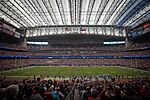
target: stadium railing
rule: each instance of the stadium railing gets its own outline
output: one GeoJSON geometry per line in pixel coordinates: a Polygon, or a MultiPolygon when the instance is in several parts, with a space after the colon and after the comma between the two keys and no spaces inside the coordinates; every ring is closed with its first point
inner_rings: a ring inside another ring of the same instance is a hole
{"type": "Polygon", "coordinates": [[[75,88],[75,84],[72,89],[65,99],[66,100],[74,100],[74,96],[75,88]]]}

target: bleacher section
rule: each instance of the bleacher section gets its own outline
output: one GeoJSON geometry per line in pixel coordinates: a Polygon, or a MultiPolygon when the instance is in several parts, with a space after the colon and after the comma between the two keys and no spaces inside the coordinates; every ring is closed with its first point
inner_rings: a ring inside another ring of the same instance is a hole
{"type": "Polygon", "coordinates": [[[0,66],[1,70],[8,70],[21,67],[25,67],[35,65],[43,65],[58,66],[62,65],[67,66],[122,66],[136,68],[144,70],[150,70],[150,64],[149,66],[150,60],[150,50],[144,49],[146,50],[130,50],[126,51],[126,50],[119,51],[115,51],[111,49],[106,50],[108,51],[100,50],[93,50],[91,49],[83,50],[83,48],[75,50],[69,49],[68,50],[61,48],[60,50],[52,48],[53,49],[51,49],[44,51],[43,50],[39,51],[26,51],[14,49],[15,50],[9,49],[1,49],[0,52],[0,66]]]}

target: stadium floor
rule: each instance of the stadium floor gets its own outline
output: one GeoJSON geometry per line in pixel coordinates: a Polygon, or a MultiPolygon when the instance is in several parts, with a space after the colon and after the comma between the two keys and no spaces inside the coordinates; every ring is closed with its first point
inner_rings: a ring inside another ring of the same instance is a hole
{"type": "Polygon", "coordinates": [[[18,78],[23,77],[31,77],[36,76],[49,77],[62,76],[66,77],[75,76],[94,76],[108,74],[114,76],[118,75],[122,76],[135,76],[146,77],[150,77],[150,72],[148,72],[131,68],[122,67],[118,66],[89,66],[91,67],[83,66],[73,66],[75,67],[67,66],[29,66],[31,67],[21,68],[20,68],[12,70],[0,72],[0,76],[14,77],[18,78]]]}

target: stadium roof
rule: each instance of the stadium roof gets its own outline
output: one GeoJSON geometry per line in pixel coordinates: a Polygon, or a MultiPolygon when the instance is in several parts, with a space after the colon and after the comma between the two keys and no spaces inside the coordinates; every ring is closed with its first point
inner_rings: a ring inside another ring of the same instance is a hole
{"type": "Polygon", "coordinates": [[[150,0],[0,0],[0,17],[1,17],[8,21],[17,27],[22,27],[29,28],[30,26],[30,30],[32,27],[53,26],[61,26],[63,27],[69,25],[91,25],[95,26],[100,25],[109,25],[122,27],[123,26],[134,26],[150,18],[150,0]]]}

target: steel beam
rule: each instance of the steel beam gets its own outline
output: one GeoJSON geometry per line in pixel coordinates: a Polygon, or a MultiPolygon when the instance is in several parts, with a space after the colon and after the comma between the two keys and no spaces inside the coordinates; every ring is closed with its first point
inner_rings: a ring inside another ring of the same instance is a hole
{"type": "Polygon", "coordinates": [[[146,21],[149,21],[150,19],[150,12],[147,13],[143,16],[139,18],[140,19],[136,21],[132,26],[133,27],[134,27],[146,21]]]}
{"type": "Polygon", "coordinates": [[[74,21],[73,15],[74,11],[73,6],[73,1],[72,0],[68,0],[69,4],[70,15],[71,23],[72,25],[73,23],[73,19],[74,21]]]}
{"type": "Polygon", "coordinates": [[[109,20],[112,16],[113,14],[123,1],[124,0],[117,0],[119,1],[115,0],[114,0],[112,4],[110,5],[112,5],[107,12],[106,16],[104,18],[102,23],[103,23],[104,26],[109,20]]]}
{"type": "Polygon", "coordinates": [[[109,1],[110,0],[102,0],[97,12],[97,15],[96,13],[94,24],[98,24],[100,18],[103,12],[109,1]]]}
{"type": "Polygon", "coordinates": [[[3,5],[6,8],[11,11],[16,17],[15,18],[16,18],[16,20],[19,20],[22,21],[26,26],[30,26],[30,23],[25,20],[18,12],[16,12],[16,9],[13,8],[14,7],[13,4],[11,2],[8,2],[7,4],[3,5]],[[11,5],[8,4],[10,3],[11,5]],[[12,5],[12,6],[11,6],[12,5]]]}
{"type": "Polygon", "coordinates": [[[89,0],[89,3],[87,12],[86,19],[86,23],[89,24],[90,18],[93,8],[95,1],[96,0],[89,0]]]}
{"type": "Polygon", "coordinates": [[[128,3],[122,10],[113,22],[114,23],[116,23],[128,10],[136,1],[139,1],[137,0],[130,0],[128,3]]]}
{"type": "Polygon", "coordinates": [[[19,21],[14,18],[13,15],[9,14],[8,15],[8,11],[4,11],[1,9],[0,8],[1,13],[8,17],[9,18],[13,21],[15,22],[20,26],[24,26],[25,28],[24,24],[23,24],[19,21]]]}
{"type": "Polygon", "coordinates": [[[61,0],[56,0],[56,1],[59,11],[62,21],[63,24],[66,24],[65,12],[64,11],[63,5],[61,0]]]}
{"type": "MultiPolygon", "coordinates": [[[[9,2],[17,9],[14,10],[18,11],[17,10],[29,21],[31,25],[34,25],[33,21],[32,23],[33,19],[31,22],[32,16],[30,20],[23,12],[22,14],[22,12],[18,7],[17,8],[15,4],[14,6],[14,2],[13,4],[10,0],[9,2]]],[[[18,4],[15,0],[13,1],[18,4]]],[[[20,5],[19,6],[22,8],[20,5]]],[[[24,9],[23,10],[26,12],[24,9]]],[[[19,15],[21,16],[20,13],[19,15]]],[[[23,19],[25,20],[24,17],[23,19]]],[[[35,20],[34,22],[36,23],[35,20]]],[[[27,14],[28,14],[28,13],[27,12],[27,14]]],[[[30,16],[30,15],[29,14],[29,16],[30,16]]]]}
{"type": "Polygon", "coordinates": [[[28,23],[27,24],[25,20],[22,19],[21,16],[19,16],[19,14],[17,12],[16,13],[14,9],[12,9],[12,7],[10,7],[8,4],[5,3],[5,4],[1,4],[3,7],[2,6],[0,10],[7,15],[11,17],[13,17],[14,20],[17,20],[17,22],[22,23],[23,26],[28,25],[28,23]],[[6,14],[6,13],[9,13],[9,14],[6,14]],[[12,13],[10,14],[10,13],[12,13]]]}
{"type": "Polygon", "coordinates": [[[51,22],[48,18],[46,14],[45,15],[46,11],[45,13],[44,11],[38,0],[32,0],[35,2],[33,2],[35,6],[36,8],[37,6],[37,11],[39,12],[41,17],[44,19],[44,23],[46,24],[50,24],[51,22]],[[42,14],[43,14],[43,15],[42,16],[42,14]],[[47,23],[48,22],[50,23],[47,23]]]}
{"type": "Polygon", "coordinates": [[[81,24],[81,17],[82,5],[83,0],[79,0],[80,2],[78,8],[77,6],[78,12],[78,17],[77,15],[78,20],[78,24],[81,24]]]}
{"type": "Polygon", "coordinates": [[[112,18],[110,20],[110,24],[112,25],[116,25],[114,22],[118,16],[126,6],[129,2],[129,0],[123,0],[120,5],[119,5],[115,11],[112,15],[112,18]]]}
{"type": "Polygon", "coordinates": [[[126,21],[124,25],[126,26],[129,25],[131,26],[132,25],[135,23],[137,22],[135,21],[137,21],[145,15],[150,12],[150,3],[147,3],[145,7],[141,10],[139,12],[135,12],[137,13],[133,15],[135,16],[131,17],[128,21],[126,21]]]}
{"type": "Polygon", "coordinates": [[[38,17],[34,8],[32,7],[30,7],[30,6],[26,0],[22,0],[20,1],[27,10],[29,12],[29,16],[30,14],[35,20],[38,25],[41,19],[42,21],[42,19],[38,17]]]}
{"type": "MultiPolygon", "coordinates": [[[[87,33],[88,34],[95,34],[96,31],[98,35],[99,33],[100,35],[100,33],[104,35],[112,35],[123,36],[122,34],[125,29],[128,29],[128,27],[120,27],[116,26],[102,25],[93,25],[95,26],[91,25],[88,25],[88,30],[87,28],[85,33],[83,33],[79,33],[75,30],[70,30],[72,28],[76,28],[80,25],[75,25],[61,26],[63,25],[59,26],[55,25],[55,26],[48,27],[48,26],[43,27],[41,26],[42,27],[27,28],[27,30],[32,34],[27,37],[31,37],[36,36],[46,35],[61,34],[63,34],[63,29],[64,30],[69,31],[66,33],[71,34],[75,34],[73,33],[79,34],[83,34],[87,33]],[[47,32],[47,29],[52,29],[50,30],[52,31],[48,30],[51,32],[48,34],[44,33],[47,32]],[[69,29],[69,30],[66,30],[66,27],[70,28],[69,29]],[[58,31],[61,31],[62,33],[58,33],[58,31]],[[100,30],[97,32],[97,31],[99,28],[100,30]],[[117,31],[114,31],[115,30],[117,31]]],[[[87,27],[84,25],[79,26],[82,28],[83,28],[87,27]]]]}
{"type": "Polygon", "coordinates": [[[52,20],[54,24],[58,24],[58,21],[53,9],[50,1],[48,0],[42,0],[42,1],[48,12],[51,17],[52,20]]]}
{"type": "MultiPolygon", "coordinates": [[[[19,3],[15,0],[14,1],[25,11],[23,12],[27,12],[25,13],[35,22],[33,23],[37,23],[37,21],[33,18],[34,17],[30,15],[20,4],[21,3],[19,3]]],[[[21,1],[20,0],[20,2],[21,2],[21,1]]]]}
{"type": "Polygon", "coordinates": [[[117,25],[122,25],[130,18],[137,12],[138,12],[142,9],[143,9],[146,4],[150,2],[149,0],[141,0],[143,1],[136,2],[134,6],[132,6],[131,11],[129,8],[130,12],[129,10],[128,13],[124,16],[121,17],[121,19],[119,19],[117,23],[119,24],[117,25]],[[120,21],[119,22],[119,20],[120,20],[120,21]]]}
{"type": "MultiPolygon", "coordinates": [[[[44,22],[46,22],[45,18],[42,16],[41,15],[39,11],[40,10],[35,7],[38,6],[34,4],[36,3],[29,1],[31,0],[28,0],[29,3],[32,7],[36,13],[35,14],[39,16],[41,21],[44,22]]],[[[42,24],[41,22],[40,24],[42,24]]]]}

